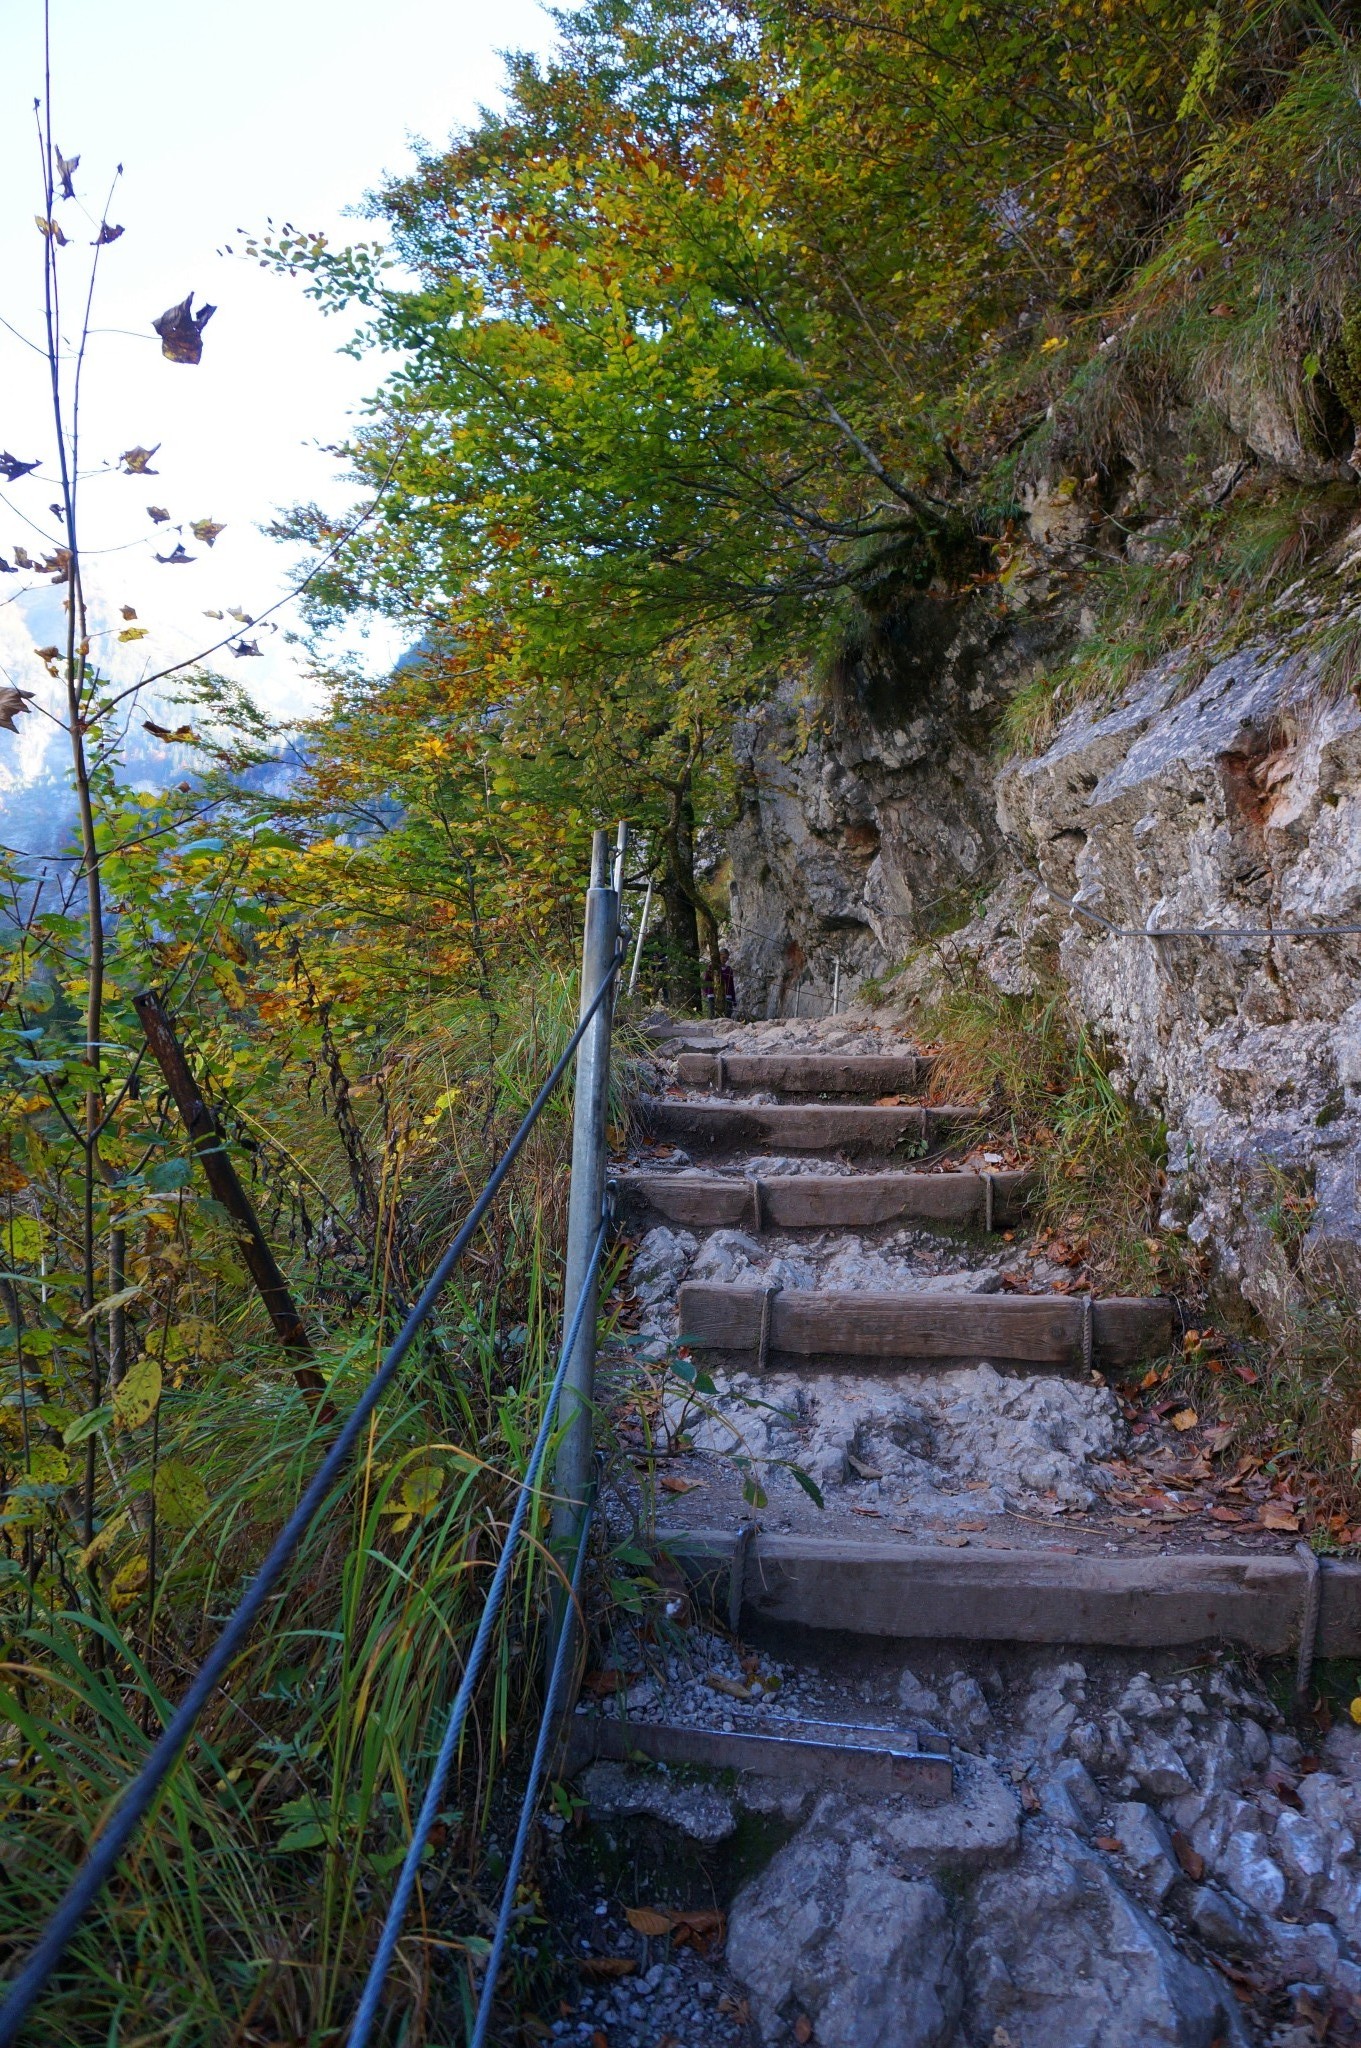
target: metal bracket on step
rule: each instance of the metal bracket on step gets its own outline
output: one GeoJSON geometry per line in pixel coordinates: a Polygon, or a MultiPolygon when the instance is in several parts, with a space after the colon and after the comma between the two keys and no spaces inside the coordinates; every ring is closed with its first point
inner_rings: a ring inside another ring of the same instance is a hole
{"type": "Polygon", "coordinates": [[[995,1177],[990,1170],[984,1174],[984,1231],[991,1234],[994,1230],[994,1185],[995,1177]]]}
{"type": "Polygon", "coordinates": [[[725,1056],[722,1052],[714,1053],[715,1066],[715,1088],[717,1093],[721,1094],[725,1092],[726,1086],[726,1067],[725,1056]]]}
{"type": "Polygon", "coordinates": [[[782,1290],[781,1284],[777,1283],[766,1287],[763,1291],[756,1364],[757,1373],[764,1374],[768,1368],[773,1303],[775,1298],[782,1290]]]}
{"type": "Polygon", "coordinates": [[[1094,1323],[1093,1298],[1089,1292],[1083,1299],[1082,1340],[1082,1356],[1084,1372],[1090,1377],[1093,1370],[1094,1354],[1094,1323]]]}
{"type": "Polygon", "coordinates": [[[763,1186],[759,1178],[753,1178],[751,1182],[753,1206],[753,1228],[757,1235],[763,1234],[765,1226],[764,1195],[763,1186]]]}
{"type": "Polygon", "coordinates": [[[1307,1541],[1301,1541],[1296,1547],[1296,1554],[1304,1567],[1305,1579],[1294,1696],[1297,1713],[1308,1712],[1312,1691],[1312,1669],[1316,1648],[1321,1600],[1321,1567],[1319,1557],[1307,1541]]]}

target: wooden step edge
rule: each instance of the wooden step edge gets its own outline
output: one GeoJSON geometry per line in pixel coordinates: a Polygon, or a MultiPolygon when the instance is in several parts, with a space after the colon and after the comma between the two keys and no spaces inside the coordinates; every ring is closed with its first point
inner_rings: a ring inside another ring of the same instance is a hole
{"type": "Polygon", "coordinates": [[[676,1078],[686,1086],[720,1090],[769,1089],[795,1096],[815,1095],[864,1097],[900,1092],[915,1094],[928,1083],[934,1064],[933,1056],[910,1053],[865,1055],[804,1054],[732,1052],[717,1049],[684,1051],[676,1060],[676,1078]]]}
{"type": "Polygon", "coordinates": [[[980,1361],[1018,1363],[1073,1373],[1101,1370],[1119,1371],[1167,1352],[1174,1336],[1174,1306],[1166,1298],[1106,1298],[1090,1300],[1058,1295],[830,1292],[788,1289],[771,1295],[758,1286],[687,1280],[678,1291],[678,1341],[690,1348],[734,1354],[764,1352],[769,1364],[789,1358],[894,1362],[980,1361]]]}
{"type": "Polygon", "coordinates": [[[925,1803],[940,1803],[952,1797],[954,1776],[947,1741],[910,1731],[894,1731],[800,1721],[782,1733],[770,1728],[725,1730],[687,1723],[632,1722],[594,1710],[573,1714],[567,1730],[564,1770],[570,1776],[595,1760],[628,1761],[639,1758],[668,1765],[739,1771],[818,1785],[841,1784],[861,1792],[905,1794],[925,1803]]]}
{"type": "Polygon", "coordinates": [[[888,1126],[895,1121],[905,1126],[920,1125],[921,1120],[977,1123],[986,1113],[984,1106],[963,1104],[792,1103],[756,1104],[739,1100],[645,1095],[639,1098],[639,1111],[651,1116],[688,1116],[705,1125],[726,1120],[770,1119],[778,1124],[793,1124],[804,1118],[830,1125],[835,1120],[855,1120],[869,1127],[888,1126]]]}
{"type": "Polygon", "coordinates": [[[956,1134],[978,1129],[983,1112],[975,1106],[922,1104],[895,1106],[793,1102],[761,1105],[734,1100],[644,1096],[638,1101],[639,1118],[645,1128],[674,1139],[732,1150],[770,1146],[783,1151],[815,1151],[821,1149],[889,1154],[906,1145],[931,1150],[956,1134]]]}
{"type": "Polygon", "coordinates": [[[1020,1222],[1037,1177],[1028,1169],[920,1174],[795,1175],[727,1177],[703,1172],[655,1173],[630,1168],[615,1175],[625,1213],[637,1215],[650,1211],[670,1222],[714,1227],[739,1225],[754,1230],[873,1226],[908,1218],[1002,1230],[1020,1222]]]}
{"type": "MultiPolygon", "coordinates": [[[[961,1550],[930,1545],[759,1533],[742,1546],[726,1531],[661,1529],[657,1544],[687,1575],[700,1598],[713,1601],[720,1615],[728,1614],[734,1558],[741,1557],[737,1604],[741,1627],[786,1626],[899,1639],[1084,1645],[1143,1649],[1231,1643],[1273,1656],[1294,1652],[1307,1619],[1311,1569],[1298,1554],[1186,1551],[1155,1556],[1108,1556],[978,1547],[961,1550]]],[[[1320,1657],[1361,1654],[1361,1564],[1327,1557],[1317,1560],[1320,1602],[1315,1650],[1320,1657]]]]}

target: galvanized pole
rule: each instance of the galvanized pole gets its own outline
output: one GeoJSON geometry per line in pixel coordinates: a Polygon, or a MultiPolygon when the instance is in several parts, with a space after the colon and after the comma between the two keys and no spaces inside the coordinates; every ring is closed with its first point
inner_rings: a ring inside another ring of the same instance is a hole
{"type": "MultiPolygon", "coordinates": [[[[596,1275],[587,1273],[590,1252],[599,1229],[605,1188],[606,1143],[612,1003],[607,1000],[598,1008],[576,1055],[572,1164],[563,1313],[565,1324],[571,1321],[584,1290],[591,1296],[567,1368],[559,1410],[564,1425],[554,1475],[553,1549],[561,1558],[572,1554],[589,1495],[592,1472],[592,1411],[596,1326],[596,1275]]],[[[599,830],[593,836],[591,883],[587,896],[581,979],[581,1011],[585,1013],[611,966],[617,945],[619,898],[611,883],[609,835],[599,830]]]]}

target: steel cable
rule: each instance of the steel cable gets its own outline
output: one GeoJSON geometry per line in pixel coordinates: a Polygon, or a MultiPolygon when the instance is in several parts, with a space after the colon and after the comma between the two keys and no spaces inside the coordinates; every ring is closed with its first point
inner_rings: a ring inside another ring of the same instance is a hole
{"type": "Polygon", "coordinates": [[[366,2048],[386,1979],[399,1940],[429,1836],[438,1819],[453,1758],[485,1661],[531,1500],[535,1492],[565,1376],[588,1306],[595,1304],[593,1281],[609,1230],[608,1210],[602,1218],[588,1261],[585,1280],[561,1348],[561,1354],[507,1533],[463,1674],[405,1856],[348,2038],[348,2048],[366,2048]]]}
{"type": "Polygon", "coordinates": [[[613,984],[625,955],[617,952],[566,1046],[455,1237],[439,1261],[369,1385],[348,1418],[135,1778],[122,1796],[0,2006],[0,2048],[11,2048],[25,2019],[178,1758],[198,1718],[230,1666],[307,1529],[348,1460],[369,1419],[475,1233],[613,984]]]}

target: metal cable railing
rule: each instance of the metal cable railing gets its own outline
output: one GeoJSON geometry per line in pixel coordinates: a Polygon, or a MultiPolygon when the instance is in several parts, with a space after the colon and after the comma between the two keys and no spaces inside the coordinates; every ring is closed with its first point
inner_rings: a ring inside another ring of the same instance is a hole
{"type": "MultiPolygon", "coordinates": [[[[349,2037],[351,2048],[366,2042],[478,1677],[481,1671],[531,1501],[535,1497],[564,1384],[570,1384],[585,1334],[593,1344],[594,1283],[609,1226],[601,1207],[604,1099],[599,1076],[607,1071],[611,1007],[625,948],[616,949],[617,896],[604,887],[603,834],[596,834],[582,1007],[576,1029],[382,1360],[134,1779],[129,1784],[0,2005],[0,2048],[12,2048],[28,2015],[178,1760],[201,1714],[240,1651],[305,1533],[346,1466],[370,1418],[479,1227],[544,1109],[597,1019],[605,1053],[593,1039],[586,1075],[578,1077],[577,1132],[574,1150],[574,1197],[578,1156],[591,1149],[598,1163],[588,1252],[574,1258],[569,1238],[568,1300],[574,1302],[558,1366],[487,1600],[349,2037]],[[593,1128],[583,1137],[582,1081],[590,1094],[586,1115],[593,1128]],[[593,901],[609,897],[608,913],[592,921],[593,901]]],[[[579,1521],[584,1525],[585,1488],[575,1495],[579,1521]]],[[[577,1435],[590,1419],[584,1409],[577,1419],[577,1435]]],[[[574,1200],[573,1224],[580,1236],[579,1204],[574,1200]]]]}
{"type": "MultiPolygon", "coordinates": [[[[535,1495],[568,1368],[588,1305],[594,1306],[594,1291],[583,1287],[563,1342],[558,1365],[545,1402],[544,1412],[481,1617],[398,1878],[348,2038],[348,2048],[366,2048],[411,1900],[429,1837],[438,1820],[453,1759],[485,1661],[523,1531],[529,1504],[535,1495]]],[[[595,1276],[609,1229],[608,1211],[602,1217],[591,1252],[588,1275],[595,1276]]],[[[559,1649],[569,1632],[561,1631],[559,1649]]]]}

